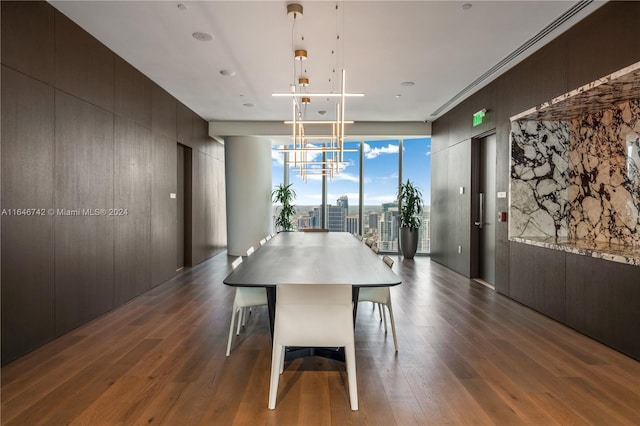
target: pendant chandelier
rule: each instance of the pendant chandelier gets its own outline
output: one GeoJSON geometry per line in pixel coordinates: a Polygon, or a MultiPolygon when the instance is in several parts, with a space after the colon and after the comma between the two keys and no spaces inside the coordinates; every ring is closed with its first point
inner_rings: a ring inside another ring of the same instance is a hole
{"type": "MultiPolygon", "coordinates": [[[[302,16],[303,8],[300,4],[295,3],[287,5],[287,13],[293,19],[292,38],[294,69],[294,79],[290,86],[289,92],[283,93],[273,93],[273,97],[290,97],[292,107],[292,119],[284,123],[291,126],[291,143],[277,151],[289,153],[290,163],[306,183],[308,176],[318,175],[332,178],[343,170],[346,164],[344,160],[344,152],[358,151],[354,149],[345,149],[344,145],[345,133],[345,125],[354,122],[345,120],[345,101],[347,97],[365,96],[361,93],[346,93],[346,71],[342,69],[340,81],[340,92],[316,93],[308,91],[310,80],[306,72],[303,73],[302,63],[307,59],[308,51],[300,48],[293,48],[295,36],[297,19],[302,16]],[[305,118],[306,108],[314,97],[335,100],[335,120],[309,120],[305,118]],[[305,132],[305,126],[314,127],[313,136],[307,136],[305,132]]],[[[338,7],[336,4],[336,48],[332,52],[336,58],[337,45],[340,37],[337,31],[337,21],[338,7]]]]}

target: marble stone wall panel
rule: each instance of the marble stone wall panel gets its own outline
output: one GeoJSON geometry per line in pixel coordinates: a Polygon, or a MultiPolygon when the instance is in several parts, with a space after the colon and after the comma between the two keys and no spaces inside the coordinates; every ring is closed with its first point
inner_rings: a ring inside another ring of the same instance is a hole
{"type": "Polygon", "coordinates": [[[624,101],[616,108],[586,115],[578,119],[572,120],[570,126],[568,189],[569,211],[569,238],[633,246],[640,246],[640,153],[640,101],[624,101]]]}
{"type": "Polygon", "coordinates": [[[562,121],[535,121],[523,120],[512,122],[511,139],[510,221],[509,236],[514,237],[524,236],[537,237],[566,237],[568,233],[567,206],[567,178],[569,159],[569,123],[562,121]]]}

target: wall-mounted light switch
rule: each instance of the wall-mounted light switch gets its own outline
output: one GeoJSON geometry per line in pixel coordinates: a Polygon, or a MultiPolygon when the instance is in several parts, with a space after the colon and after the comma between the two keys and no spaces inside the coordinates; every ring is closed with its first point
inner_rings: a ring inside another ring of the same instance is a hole
{"type": "Polygon", "coordinates": [[[506,198],[506,192],[497,192],[497,198],[506,198]]]}
{"type": "Polygon", "coordinates": [[[175,193],[170,193],[170,197],[171,199],[175,199],[177,198],[177,194],[175,193]]]}
{"type": "Polygon", "coordinates": [[[458,253],[461,254],[461,245],[458,245],[458,253]]]}
{"type": "Polygon", "coordinates": [[[462,196],[464,194],[464,190],[465,190],[464,186],[462,186],[459,188],[459,192],[462,196]]]}

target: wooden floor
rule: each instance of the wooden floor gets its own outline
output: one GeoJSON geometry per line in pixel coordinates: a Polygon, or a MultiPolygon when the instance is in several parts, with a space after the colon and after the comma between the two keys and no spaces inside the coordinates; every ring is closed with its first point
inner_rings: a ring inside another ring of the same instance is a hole
{"type": "Polygon", "coordinates": [[[403,285],[392,289],[400,351],[395,355],[391,333],[386,336],[371,304],[360,304],[356,329],[357,369],[360,411],[350,411],[344,364],[319,358],[305,358],[288,363],[281,378],[276,410],[267,410],[270,351],[266,307],[255,309],[239,338],[234,339],[231,357],[224,357],[234,289],[221,284],[231,265],[224,253],[188,271],[131,302],[20,359],[2,369],[2,425],[109,425],[113,424],[214,425],[339,425],[358,424],[395,425],[430,424],[497,425],[640,424],[640,363],[625,356],[449,270],[423,257],[408,262],[396,257],[395,271],[403,278],[403,285]]]}

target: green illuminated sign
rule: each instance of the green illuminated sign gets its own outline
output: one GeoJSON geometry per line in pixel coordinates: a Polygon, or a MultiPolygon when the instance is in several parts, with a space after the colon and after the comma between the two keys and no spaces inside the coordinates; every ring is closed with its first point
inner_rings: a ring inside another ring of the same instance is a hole
{"type": "Polygon", "coordinates": [[[483,123],[483,117],[484,119],[486,113],[486,109],[483,109],[473,114],[473,126],[477,126],[483,123]]]}

